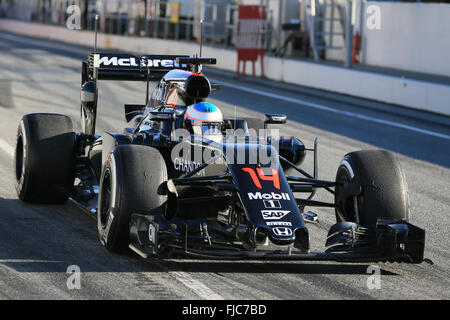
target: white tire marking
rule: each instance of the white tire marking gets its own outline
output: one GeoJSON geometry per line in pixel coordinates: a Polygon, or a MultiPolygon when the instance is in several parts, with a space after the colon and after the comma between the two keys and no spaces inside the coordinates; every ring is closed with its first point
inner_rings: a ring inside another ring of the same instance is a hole
{"type": "Polygon", "coordinates": [[[341,167],[342,165],[346,167],[350,174],[352,179],[353,179],[355,175],[354,174],[353,170],[351,166],[346,160],[342,160],[340,164],[341,167]]]}
{"type": "Polygon", "coordinates": [[[116,168],[115,159],[113,153],[110,154],[111,166],[111,209],[112,209],[115,207],[116,203],[116,168]]]}
{"type": "MultiPolygon", "coordinates": [[[[349,172],[352,179],[355,177],[354,172],[350,164],[346,160],[342,160],[340,164],[340,166],[345,166],[349,172]]],[[[357,196],[354,196],[353,199],[353,203],[355,211],[355,220],[359,225],[359,214],[357,200],[357,196]]]]}

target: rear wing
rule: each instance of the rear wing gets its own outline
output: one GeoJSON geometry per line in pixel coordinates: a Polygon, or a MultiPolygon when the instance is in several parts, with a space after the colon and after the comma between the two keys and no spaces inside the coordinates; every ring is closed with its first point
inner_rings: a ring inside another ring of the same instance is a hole
{"type": "Polygon", "coordinates": [[[97,80],[104,80],[139,81],[146,81],[147,77],[151,81],[155,81],[159,80],[169,71],[175,69],[190,70],[189,64],[182,63],[178,63],[176,59],[183,58],[189,58],[189,56],[169,55],[156,55],[136,56],[128,54],[114,53],[90,53],[86,61],[83,61],[82,68],[82,82],[96,79],[95,72],[97,72],[97,80]]]}

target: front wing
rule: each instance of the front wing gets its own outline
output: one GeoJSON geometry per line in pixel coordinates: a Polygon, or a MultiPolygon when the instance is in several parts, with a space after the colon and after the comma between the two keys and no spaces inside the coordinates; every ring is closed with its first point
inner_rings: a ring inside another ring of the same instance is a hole
{"type": "Polygon", "coordinates": [[[286,260],[353,262],[367,263],[372,262],[393,262],[420,263],[424,261],[431,262],[423,257],[424,251],[425,231],[411,224],[404,222],[394,222],[382,219],[378,220],[376,227],[369,229],[350,222],[337,223],[330,228],[326,243],[327,250],[323,252],[302,252],[290,245],[271,250],[262,250],[248,243],[239,243],[231,241],[227,238],[226,226],[217,221],[195,219],[191,220],[166,221],[162,216],[148,216],[133,214],[130,232],[132,241],[129,247],[144,258],[155,256],[164,258],[179,257],[186,257],[204,259],[237,260],[286,260]]]}

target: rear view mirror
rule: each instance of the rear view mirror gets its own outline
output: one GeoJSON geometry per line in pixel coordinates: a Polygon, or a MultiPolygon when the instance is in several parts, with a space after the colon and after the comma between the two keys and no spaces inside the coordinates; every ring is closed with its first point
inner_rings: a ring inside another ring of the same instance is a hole
{"type": "Polygon", "coordinates": [[[270,124],[282,124],[286,123],[287,119],[287,116],[284,114],[265,114],[265,119],[264,123],[265,125],[270,124]]]}
{"type": "Polygon", "coordinates": [[[125,117],[127,122],[129,122],[135,117],[143,115],[146,106],[144,105],[136,105],[126,104],[124,105],[125,111],[125,117]]]}
{"type": "Polygon", "coordinates": [[[177,115],[173,112],[157,111],[151,111],[149,114],[149,119],[153,121],[171,121],[175,120],[176,116],[177,115]]]}
{"type": "Polygon", "coordinates": [[[96,104],[96,92],[95,83],[91,81],[88,81],[83,84],[81,88],[80,97],[81,105],[85,108],[89,109],[90,110],[94,108],[96,104]]]}

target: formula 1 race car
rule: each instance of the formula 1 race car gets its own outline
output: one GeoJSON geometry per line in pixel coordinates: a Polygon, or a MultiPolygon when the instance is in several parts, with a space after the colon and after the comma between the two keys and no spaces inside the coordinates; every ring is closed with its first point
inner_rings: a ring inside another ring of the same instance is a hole
{"type": "Polygon", "coordinates": [[[100,242],[111,252],[120,253],[131,249],[143,257],[187,257],[217,259],[327,260],[345,262],[372,262],[383,261],[417,263],[423,262],[425,231],[409,223],[408,193],[404,175],[399,163],[391,153],[383,150],[358,151],[347,154],[339,165],[335,179],[331,181],[319,180],[317,165],[317,142],[309,149],[296,137],[270,136],[267,125],[286,123],[286,116],[282,114],[266,114],[265,119],[223,117],[218,107],[206,101],[212,90],[219,89],[201,72],[202,64],[216,64],[216,59],[181,56],[135,56],[127,54],[93,53],[82,64],[81,101],[81,132],[74,132],[71,119],[65,115],[40,113],[25,115],[19,123],[15,157],[16,190],[21,201],[36,203],[64,203],[69,197],[97,218],[100,242]],[[95,131],[97,109],[98,83],[102,80],[147,81],[147,92],[145,105],[124,105],[126,121],[131,125],[120,133],[106,133],[99,137],[95,131]],[[316,222],[318,216],[304,209],[312,206],[334,208],[337,222],[330,228],[325,244],[325,252],[311,252],[307,224],[316,222]],[[319,187],[334,195],[334,203],[312,200],[319,187]],[[314,172],[310,174],[300,167],[308,152],[314,155],[314,172]],[[153,93],[149,94],[149,81],[158,81],[153,93]]]}

